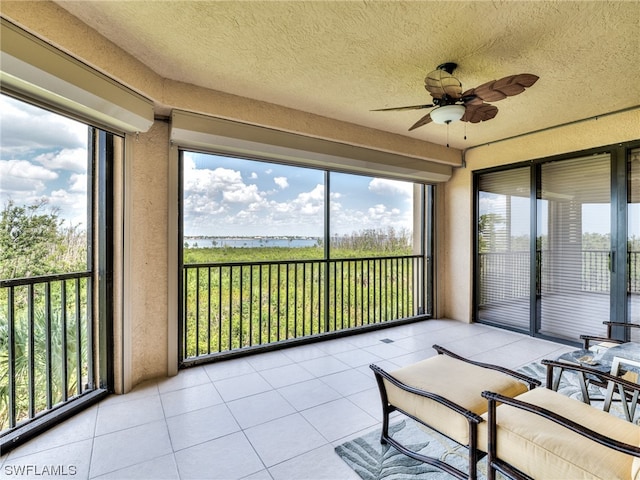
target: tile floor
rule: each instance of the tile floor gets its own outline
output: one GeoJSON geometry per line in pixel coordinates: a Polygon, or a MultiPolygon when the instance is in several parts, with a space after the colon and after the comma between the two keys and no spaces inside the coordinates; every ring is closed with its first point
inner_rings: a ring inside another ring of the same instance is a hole
{"type": "Polygon", "coordinates": [[[379,425],[380,409],[377,387],[368,365],[373,362],[386,369],[393,369],[435,355],[431,345],[436,343],[464,356],[513,368],[544,358],[552,358],[573,348],[477,324],[465,324],[449,320],[428,320],[422,322],[183,370],[175,377],[145,382],[125,396],[112,396],[6,455],[0,459],[0,478],[48,478],[83,479],[210,479],[293,480],[316,479],[345,480],[358,478],[333,451],[336,445],[374,429],[379,425]]]}

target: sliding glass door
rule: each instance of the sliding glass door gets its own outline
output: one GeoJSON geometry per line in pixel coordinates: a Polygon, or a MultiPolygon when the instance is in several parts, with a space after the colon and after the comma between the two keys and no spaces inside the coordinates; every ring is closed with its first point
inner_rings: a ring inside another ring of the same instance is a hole
{"type": "Polygon", "coordinates": [[[575,339],[581,334],[602,334],[602,322],[609,319],[610,306],[611,216],[611,162],[609,153],[596,156],[541,164],[539,186],[537,190],[537,247],[539,259],[539,287],[536,331],[547,336],[575,339]]]}
{"type": "MultiPolygon", "coordinates": [[[[605,333],[604,321],[640,323],[640,149],[635,141],[633,145],[618,145],[572,156],[566,155],[475,172],[475,192],[476,240],[474,300],[474,320],[542,337],[579,343],[581,334],[601,335],[605,333]]],[[[613,336],[623,339],[626,329],[614,328],[613,336]]],[[[640,341],[640,329],[635,329],[630,339],[640,341]]]]}
{"type": "Polygon", "coordinates": [[[519,330],[529,331],[530,318],[530,184],[530,167],[526,167],[490,173],[480,176],[478,184],[478,267],[480,280],[477,284],[476,295],[479,320],[493,322],[519,330]]]}
{"type": "MultiPolygon", "coordinates": [[[[630,152],[627,163],[627,177],[628,181],[627,194],[627,216],[628,220],[627,237],[628,248],[627,257],[627,269],[628,273],[627,288],[627,318],[629,322],[636,323],[640,323],[640,148],[630,152]]],[[[635,341],[640,341],[640,329],[633,329],[632,338],[635,341]]]]}

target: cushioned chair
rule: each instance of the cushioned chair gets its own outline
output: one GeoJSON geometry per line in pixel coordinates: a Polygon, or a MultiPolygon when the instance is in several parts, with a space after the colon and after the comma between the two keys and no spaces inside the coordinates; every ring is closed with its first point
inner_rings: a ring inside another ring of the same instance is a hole
{"type": "Polygon", "coordinates": [[[592,385],[607,390],[604,399],[604,410],[608,411],[614,395],[614,386],[607,379],[607,374],[613,374],[636,384],[634,389],[617,388],[615,393],[620,395],[619,399],[622,403],[629,421],[633,415],[640,395],[640,343],[628,342],[617,344],[593,354],[588,350],[580,350],[562,354],[556,361],[546,360],[547,364],[553,363],[554,368],[553,379],[547,379],[547,386],[554,390],[558,389],[561,378],[566,371],[576,376],[581,389],[582,400],[589,405],[594,400],[602,400],[601,394],[592,399],[588,386],[592,385]]]}
{"type": "Polygon", "coordinates": [[[514,397],[541,384],[538,380],[499,366],[472,361],[457,355],[435,344],[438,355],[389,373],[375,365],[369,366],[374,372],[380,391],[383,413],[381,443],[388,443],[406,455],[439,468],[457,478],[475,479],[477,475],[477,463],[483,454],[478,448],[478,425],[484,420],[481,416],[487,410],[487,401],[480,396],[484,390],[492,390],[509,397],[514,397]],[[469,463],[467,473],[438,459],[413,451],[389,435],[389,415],[396,410],[437,431],[468,448],[469,463]]]}
{"type": "Polygon", "coordinates": [[[624,329],[630,333],[626,335],[630,335],[631,330],[640,328],[640,324],[621,322],[606,321],[602,324],[606,326],[606,336],[581,335],[580,337],[583,341],[583,347],[586,351],[591,349],[596,351],[608,348],[615,345],[626,342],[623,340],[613,338],[613,328],[616,327],[624,329]]]}
{"type": "MultiPolygon", "coordinates": [[[[547,366],[546,387],[552,390],[558,390],[560,378],[565,372],[577,373],[582,392],[583,401],[591,406],[592,400],[603,401],[602,409],[608,413],[615,395],[621,404],[626,420],[633,421],[640,396],[640,361],[615,357],[605,361],[595,367],[567,362],[562,360],[543,360],[542,363],[547,366]],[[587,391],[588,383],[606,390],[604,398],[592,399],[587,391]]],[[[607,353],[613,352],[614,348],[610,348],[607,353]]],[[[632,345],[628,343],[623,345],[624,347],[632,345]]]]}
{"type": "MultiPolygon", "coordinates": [[[[600,372],[609,373],[611,368],[614,355],[620,355],[624,358],[634,359],[639,349],[638,343],[613,338],[613,327],[625,329],[625,337],[631,337],[631,330],[640,328],[640,324],[606,321],[602,324],[606,326],[606,336],[581,335],[584,344],[582,349],[569,352],[563,354],[556,360],[572,364],[578,364],[589,367],[593,367],[591,371],[586,372],[578,371],[578,380],[581,388],[583,401],[590,404],[592,400],[602,400],[598,398],[592,399],[589,394],[589,384],[607,389],[607,382],[600,377],[600,372]],[[626,351],[621,353],[613,353],[621,350],[626,351]]],[[[572,369],[565,369],[559,364],[557,369],[558,373],[555,377],[555,383],[548,387],[557,390],[564,371],[572,369]]]]}
{"type": "MultiPolygon", "coordinates": [[[[575,479],[590,478],[607,480],[622,479],[640,480],[640,426],[546,388],[537,388],[512,398],[495,392],[483,392],[482,396],[488,400],[488,411],[482,417],[487,420],[479,425],[478,437],[487,439],[488,480],[494,480],[497,471],[512,479],[549,478],[575,479]]],[[[634,384],[618,377],[606,375],[608,381],[625,388],[634,388],[634,384]]],[[[553,362],[543,361],[549,370],[554,368],[553,362]]]]}

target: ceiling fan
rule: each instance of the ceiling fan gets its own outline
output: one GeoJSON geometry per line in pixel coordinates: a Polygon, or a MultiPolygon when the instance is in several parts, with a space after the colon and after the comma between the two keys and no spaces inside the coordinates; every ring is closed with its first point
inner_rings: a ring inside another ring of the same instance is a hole
{"type": "Polygon", "coordinates": [[[434,108],[431,112],[424,116],[408,129],[410,131],[432,122],[446,124],[459,120],[472,123],[477,123],[494,118],[498,112],[498,108],[486,102],[493,102],[522,93],[526,88],[531,86],[538,80],[538,76],[526,73],[508,76],[498,80],[494,80],[463,92],[461,82],[451,74],[458,67],[456,63],[448,62],[440,65],[425,77],[425,88],[433,98],[433,104],[418,105],[377,109],[372,111],[393,111],[414,110],[434,108]]]}

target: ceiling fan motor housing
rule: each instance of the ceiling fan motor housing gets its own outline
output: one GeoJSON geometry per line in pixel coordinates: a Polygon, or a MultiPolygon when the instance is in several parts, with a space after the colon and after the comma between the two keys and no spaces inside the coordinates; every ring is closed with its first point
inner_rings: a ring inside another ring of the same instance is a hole
{"type": "Polygon", "coordinates": [[[460,98],[455,98],[450,96],[446,94],[445,94],[440,98],[434,98],[433,100],[433,104],[437,106],[441,106],[452,105],[460,101],[460,98]]]}

